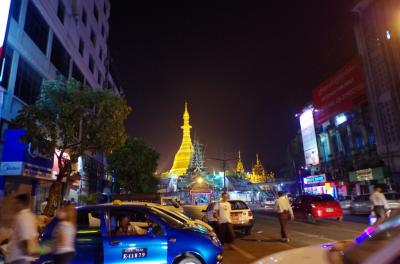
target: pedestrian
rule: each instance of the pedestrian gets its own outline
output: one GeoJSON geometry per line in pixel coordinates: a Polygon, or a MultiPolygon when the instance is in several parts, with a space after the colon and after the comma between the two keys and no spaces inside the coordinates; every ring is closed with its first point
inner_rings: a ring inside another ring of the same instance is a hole
{"type": "Polygon", "coordinates": [[[294,220],[294,215],[289,200],[285,197],[283,192],[279,191],[278,194],[278,198],[275,203],[275,209],[278,214],[278,217],[281,229],[281,237],[283,242],[289,242],[289,240],[287,232],[287,222],[288,224],[289,214],[292,221],[294,220]]]}
{"type": "Polygon", "coordinates": [[[231,205],[228,201],[228,195],[225,191],[222,194],[222,201],[219,202],[215,205],[214,210],[214,216],[218,221],[218,230],[219,238],[222,243],[222,244],[227,246],[227,248],[232,249],[232,245],[234,242],[234,235],[232,223],[231,218],[231,205]]]}
{"type": "Polygon", "coordinates": [[[75,247],[76,225],[76,221],[77,215],[75,207],[72,205],[65,205],[57,214],[57,216],[60,220],[53,232],[53,248],[54,264],[68,264],[74,258],[75,254],[75,247]]]}
{"type": "Polygon", "coordinates": [[[374,223],[377,225],[381,223],[385,220],[386,216],[386,212],[384,211],[388,211],[389,207],[386,199],[385,196],[382,192],[382,187],[378,185],[376,187],[375,185],[375,190],[370,196],[370,201],[372,205],[372,211],[371,213],[376,215],[378,220],[374,223]]]}
{"type": "Polygon", "coordinates": [[[8,264],[27,264],[32,262],[39,256],[38,251],[38,230],[37,221],[35,215],[31,212],[30,205],[30,195],[26,194],[20,194],[15,197],[15,207],[17,211],[14,221],[13,226],[13,232],[10,239],[7,249],[6,262],[8,264]]]}

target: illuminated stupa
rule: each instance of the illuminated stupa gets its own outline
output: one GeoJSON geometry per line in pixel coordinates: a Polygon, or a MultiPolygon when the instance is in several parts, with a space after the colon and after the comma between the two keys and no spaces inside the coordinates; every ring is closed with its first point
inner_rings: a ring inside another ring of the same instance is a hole
{"type": "Polygon", "coordinates": [[[183,136],[181,145],[178,151],[175,155],[173,165],[169,173],[171,175],[175,175],[180,176],[186,173],[190,164],[191,159],[194,150],[191,139],[190,130],[192,128],[189,123],[190,116],[188,111],[187,102],[185,102],[185,110],[183,115],[183,119],[184,123],[181,127],[183,131],[183,136]]]}

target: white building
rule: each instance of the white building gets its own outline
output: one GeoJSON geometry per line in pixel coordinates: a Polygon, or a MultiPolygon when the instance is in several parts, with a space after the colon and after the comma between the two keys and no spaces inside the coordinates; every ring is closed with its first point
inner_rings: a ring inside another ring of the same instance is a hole
{"type": "MultiPolygon", "coordinates": [[[[109,72],[109,52],[107,42],[109,32],[110,0],[11,0],[11,6],[3,78],[0,88],[1,130],[2,137],[10,122],[24,105],[34,103],[39,94],[42,81],[48,79],[54,79],[57,75],[61,74],[68,78],[72,77],[95,89],[109,89],[117,93],[122,93],[121,88],[117,86],[109,72]]],[[[93,176],[87,176],[85,189],[88,193],[101,191],[100,184],[96,177],[100,176],[97,168],[104,165],[105,160],[102,154],[95,157],[86,157],[87,161],[85,166],[98,174],[93,176]]],[[[34,189],[47,189],[50,183],[42,180],[19,177],[18,188],[23,191],[35,193],[34,189]],[[31,187],[38,184],[39,188],[31,187]]],[[[4,145],[0,142],[0,154],[4,145]]],[[[7,180],[5,193],[7,193],[7,180]]]]}

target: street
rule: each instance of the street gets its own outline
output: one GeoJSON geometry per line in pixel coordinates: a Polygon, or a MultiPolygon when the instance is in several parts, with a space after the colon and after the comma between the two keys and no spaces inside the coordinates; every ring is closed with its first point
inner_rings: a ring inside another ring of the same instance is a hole
{"type": "MultiPolygon", "coordinates": [[[[224,255],[224,263],[250,263],[264,256],[284,250],[318,244],[330,243],[338,241],[352,239],[366,228],[368,220],[366,216],[359,216],[345,215],[343,221],[339,222],[335,220],[322,220],[318,221],[314,224],[309,223],[304,220],[297,220],[289,223],[290,243],[282,243],[280,240],[280,229],[279,224],[274,212],[270,209],[259,208],[253,209],[255,224],[251,235],[245,236],[240,233],[236,233],[237,237],[234,250],[226,249],[224,255]]],[[[199,218],[202,207],[196,207],[185,207],[185,211],[194,217],[199,218]]]]}

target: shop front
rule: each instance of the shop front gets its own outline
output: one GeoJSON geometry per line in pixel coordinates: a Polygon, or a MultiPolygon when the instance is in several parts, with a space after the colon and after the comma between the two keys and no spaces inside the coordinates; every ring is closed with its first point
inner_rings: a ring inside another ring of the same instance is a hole
{"type": "Polygon", "coordinates": [[[52,169],[53,161],[32,151],[29,145],[19,140],[25,134],[25,130],[6,130],[4,137],[4,145],[2,159],[0,166],[0,195],[3,197],[9,195],[13,195],[17,193],[29,193],[33,198],[32,203],[32,207],[36,212],[40,212],[40,205],[47,197],[51,184],[55,180],[52,174],[52,169]]]}
{"type": "Polygon", "coordinates": [[[372,193],[374,190],[375,185],[379,184],[380,185],[386,185],[387,189],[391,189],[390,183],[388,179],[390,178],[390,170],[385,167],[379,167],[375,168],[370,168],[354,171],[349,173],[350,185],[352,195],[358,195],[372,193]]]}
{"type": "Polygon", "coordinates": [[[339,185],[337,183],[333,182],[328,182],[325,174],[320,174],[318,175],[314,175],[308,176],[303,178],[303,187],[304,193],[315,195],[322,194],[329,194],[336,198],[338,197],[339,193],[338,194],[338,189],[339,185]]]}

